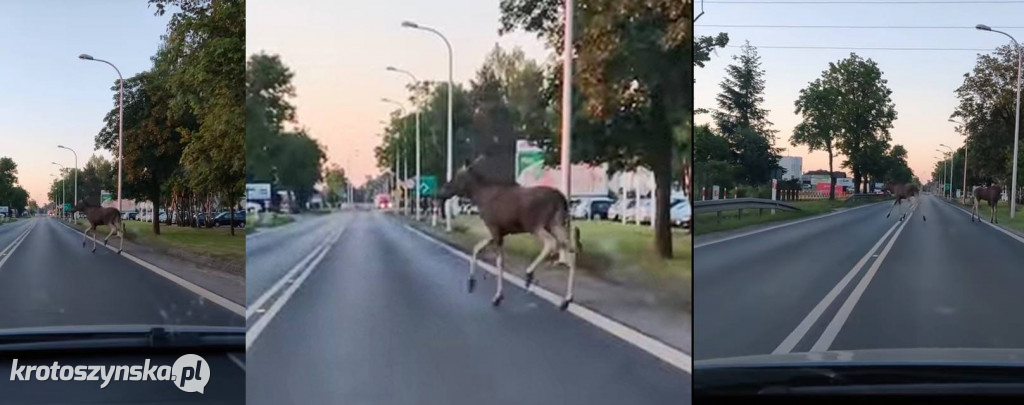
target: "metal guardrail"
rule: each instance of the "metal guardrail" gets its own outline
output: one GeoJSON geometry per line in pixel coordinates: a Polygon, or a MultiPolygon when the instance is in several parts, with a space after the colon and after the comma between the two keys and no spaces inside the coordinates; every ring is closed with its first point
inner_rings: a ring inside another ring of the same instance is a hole
{"type": "Polygon", "coordinates": [[[779,209],[787,211],[800,211],[801,209],[785,202],[775,200],[756,198],[737,198],[735,199],[705,200],[694,202],[694,214],[734,210],[751,209],[779,209]]]}

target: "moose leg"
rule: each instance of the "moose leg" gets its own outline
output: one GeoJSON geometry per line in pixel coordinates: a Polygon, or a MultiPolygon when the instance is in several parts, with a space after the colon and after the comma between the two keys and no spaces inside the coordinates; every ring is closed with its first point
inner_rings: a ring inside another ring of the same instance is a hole
{"type": "Polygon", "coordinates": [[[119,248],[117,253],[119,254],[122,252],[123,248],[124,230],[123,225],[124,224],[119,222],[117,230],[119,238],[120,238],[119,248]]]}
{"type": "Polygon", "coordinates": [[[991,218],[990,222],[994,223],[998,223],[998,221],[996,217],[996,204],[992,204],[990,207],[991,211],[991,218]]]}
{"type": "Polygon", "coordinates": [[[94,253],[96,249],[96,235],[98,231],[96,227],[97,226],[94,226],[92,227],[93,231],[92,239],[94,243],[91,251],[94,253]]]}
{"type": "Polygon", "coordinates": [[[107,246],[109,237],[114,234],[117,230],[113,224],[109,225],[111,229],[107,236],[105,237],[104,242],[104,246],[107,246]]]}
{"type": "Polygon", "coordinates": [[[90,225],[85,231],[83,235],[83,239],[82,246],[85,247],[86,241],[88,239],[89,235],[89,231],[93,229],[93,227],[90,223],[90,225]]]}
{"type": "Polygon", "coordinates": [[[897,197],[890,209],[887,213],[886,218],[889,218],[894,207],[895,209],[896,205],[900,202],[900,199],[897,195],[897,197]]]}
{"type": "Polygon", "coordinates": [[[539,229],[534,233],[543,243],[542,251],[530,265],[526,270],[525,286],[528,290],[534,279],[534,272],[539,263],[549,255],[554,248],[557,242],[554,236],[544,229],[539,229]]]}
{"type": "MultiPolygon", "coordinates": [[[[564,244],[566,245],[568,251],[567,256],[568,260],[569,272],[567,287],[565,296],[559,307],[563,311],[567,309],[569,305],[573,300],[573,296],[574,274],[576,266],[576,257],[578,249],[577,240],[571,240],[564,244]]],[[[576,235],[578,238],[578,231],[576,235]]]]}
{"type": "Polygon", "coordinates": [[[468,292],[472,293],[475,287],[475,279],[474,277],[476,264],[478,255],[493,239],[492,237],[487,237],[479,242],[474,246],[472,258],[470,265],[469,275],[467,283],[468,292]]]}
{"type": "MultiPolygon", "coordinates": [[[[973,202],[973,204],[971,212],[971,219],[973,223],[975,221],[975,217],[978,213],[978,208],[979,210],[978,204],[978,200],[976,197],[973,202]]],[[[979,219],[980,221],[980,216],[979,219]]]]}
{"type": "Polygon", "coordinates": [[[500,238],[496,241],[497,257],[496,262],[498,270],[497,281],[497,288],[496,293],[492,300],[492,305],[497,306],[500,304],[503,298],[503,247],[500,238]]]}

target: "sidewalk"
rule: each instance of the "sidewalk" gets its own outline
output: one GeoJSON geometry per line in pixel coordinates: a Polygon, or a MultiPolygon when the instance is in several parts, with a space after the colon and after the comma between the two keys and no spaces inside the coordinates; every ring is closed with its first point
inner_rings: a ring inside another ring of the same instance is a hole
{"type": "MultiPolygon", "coordinates": [[[[224,262],[190,254],[178,249],[158,247],[136,243],[126,238],[124,242],[123,251],[130,253],[138,258],[240,305],[245,305],[245,274],[244,263],[241,267],[236,264],[224,262]]],[[[120,240],[115,236],[111,236],[109,243],[116,247],[120,240]]],[[[72,226],[65,221],[60,222],[82,234],[82,229],[72,226]]],[[[105,233],[101,233],[97,239],[97,245],[101,244],[105,233]]]]}
{"type": "MultiPolygon", "coordinates": [[[[689,309],[691,304],[682,300],[680,296],[672,296],[640,288],[636,286],[595,277],[582,268],[577,268],[574,290],[574,302],[580,304],[637,330],[685,353],[692,354],[692,315],[689,309]]],[[[560,295],[566,290],[568,274],[564,266],[554,266],[550,263],[542,263],[535,272],[536,283],[546,289],[560,295]]],[[[460,246],[447,236],[442,227],[432,228],[428,217],[420,223],[406,216],[392,215],[397,219],[418,229],[467,254],[472,254],[471,250],[460,246]]],[[[505,270],[522,278],[525,274],[525,269],[533,259],[506,254],[505,270]]],[[[479,259],[493,265],[495,257],[493,249],[488,249],[480,254],[479,259]]],[[[681,285],[681,291],[691,291],[691,285],[681,285]]]]}

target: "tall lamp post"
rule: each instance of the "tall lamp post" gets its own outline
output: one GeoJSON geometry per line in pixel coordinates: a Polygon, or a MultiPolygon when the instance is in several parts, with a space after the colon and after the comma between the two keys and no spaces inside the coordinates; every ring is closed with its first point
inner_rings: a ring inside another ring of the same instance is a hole
{"type": "Polygon", "coordinates": [[[118,211],[122,210],[121,202],[122,198],[122,183],[123,149],[123,78],[119,70],[116,66],[109,62],[101,59],[97,59],[87,54],[82,54],[78,57],[83,60],[88,60],[106,63],[115,69],[119,77],[119,104],[118,161],[118,167],[117,204],[118,211]]]}
{"type": "MultiPolygon", "coordinates": [[[[63,203],[62,201],[58,203],[56,200],[58,199],[56,195],[54,198],[54,204],[56,207],[59,203],[61,208],[58,210],[60,211],[62,216],[63,216],[63,203]]],[[[59,177],[53,174],[50,174],[50,176],[62,182],[62,178],[59,177]]]]}
{"type": "Polygon", "coordinates": [[[966,178],[967,174],[968,145],[969,135],[966,131],[966,126],[964,123],[951,119],[947,121],[958,124],[962,127],[965,134],[964,146],[965,152],[964,166],[963,185],[963,195],[962,200],[964,204],[966,204],[967,198],[966,178]]]}
{"type": "Polygon", "coordinates": [[[946,148],[949,150],[949,167],[948,174],[950,190],[949,191],[948,198],[951,199],[953,198],[952,180],[953,170],[953,149],[950,147],[943,144],[939,145],[946,148]]]}
{"type": "MultiPolygon", "coordinates": [[[[416,179],[415,186],[415,220],[420,220],[421,214],[420,210],[421,198],[420,190],[421,184],[421,155],[420,132],[420,108],[417,106],[415,116],[416,124],[415,147],[415,175],[416,179]]],[[[409,76],[415,85],[419,83],[418,79],[411,72],[390,66],[388,66],[385,70],[403,73],[409,76]]]]}
{"type": "Polygon", "coordinates": [[[59,178],[61,183],[61,203],[62,209],[61,207],[62,217],[66,217],[66,210],[63,208],[66,204],[66,195],[63,176],[63,166],[60,165],[54,162],[51,163],[58,166],[61,169],[60,172],[62,174],[59,178]]]}
{"type": "Polygon", "coordinates": [[[77,153],[70,148],[58,144],[58,148],[66,149],[72,152],[74,156],[75,165],[74,182],[74,190],[73,194],[74,202],[78,204],[77,191],[77,174],[78,170],[77,157],[77,153]]]}
{"type": "MultiPolygon", "coordinates": [[[[945,176],[946,166],[945,157],[943,152],[937,149],[935,150],[938,151],[944,155],[940,158],[941,157],[936,157],[936,159],[940,159],[942,164],[943,170],[942,179],[941,177],[940,183],[944,183],[945,181],[945,176]]],[[[943,198],[945,196],[944,185],[945,184],[941,184],[941,188],[943,189],[942,194],[943,198]]]]}
{"type": "MultiPolygon", "coordinates": [[[[447,38],[437,30],[408,21],[404,21],[401,25],[403,27],[424,30],[435,34],[443,40],[448,50],[448,106],[447,129],[447,147],[446,170],[446,181],[451,182],[453,175],[453,129],[452,117],[453,111],[452,105],[453,95],[453,53],[451,45],[447,38]]],[[[451,198],[444,203],[446,212],[445,219],[446,222],[445,227],[447,232],[452,232],[450,217],[450,204],[451,198]]],[[[567,0],[570,4],[572,0],[567,0]]]]}
{"type": "Polygon", "coordinates": [[[1014,37],[1009,34],[992,28],[983,24],[979,24],[975,27],[979,30],[988,31],[1003,34],[1010,38],[1018,52],[1018,64],[1016,86],[1016,108],[1014,132],[1014,144],[1012,164],[1011,194],[1010,197],[1010,219],[1015,218],[1015,212],[1017,196],[1017,169],[1019,141],[1021,106],[1021,85],[1022,67],[1024,67],[1024,51],[1014,37]]]}
{"type": "MultiPolygon", "coordinates": [[[[563,191],[567,200],[571,199],[571,163],[572,105],[572,75],[574,0],[565,0],[564,9],[563,78],[562,88],[561,145],[561,160],[563,191]]],[[[571,215],[566,218],[566,226],[569,233],[572,246],[569,260],[570,272],[569,272],[567,293],[559,307],[565,310],[573,299],[573,277],[576,264],[576,245],[578,241],[571,225],[571,215]]]]}
{"type": "MultiPolygon", "coordinates": [[[[395,177],[398,178],[400,172],[401,154],[401,133],[400,131],[396,145],[396,168],[395,177]]],[[[402,119],[406,115],[404,105],[399,102],[386,98],[382,98],[381,101],[387,103],[395,104],[400,110],[402,119]]],[[[408,202],[406,196],[405,188],[403,187],[400,193],[402,199],[402,203],[408,208],[408,202]]],[[[396,180],[396,187],[398,186],[398,182],[396,180]]],[[[407,173],[407,163],[406,165],[406,175],[407,173]]],[[[403,123],[403,130],[404,128],[404,121],[403,123]]]]}

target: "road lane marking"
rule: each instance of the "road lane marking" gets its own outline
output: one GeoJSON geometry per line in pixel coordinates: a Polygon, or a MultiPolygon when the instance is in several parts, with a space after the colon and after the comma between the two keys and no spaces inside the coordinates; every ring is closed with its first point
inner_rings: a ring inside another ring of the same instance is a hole
{"type": "Polygon", "coordinates": [[[783,354],[790,353],[795,347],[805,336],[809,330],[819,319],[826,310],[872,257],[872,254],[878,249],[894,230],[902,223],[909,222],[906,220],[902,222],[896,222],[855,265],[811,311],[771,354],[783,354]]]}
{"type": "MultiPolygon", "coordinates": [[[[131,254],[126,251],[122,251],[119,255],[137,264],[206,299],[240,316],[245,315],[245,307],[213,292],[146,261],[139,258],[131,254]]],[[[60,224],[75,232],[84,233],[62,222],[60,224]]],[[[110,245],[102,245],[112,252],[117,253],[117,249],[110,245]]]]}
{"type": "Polygon", "coordinates": [[[723,242],[752,235],[801,223],[833,216],[882,203],[883,202],[875,202],[844,210],[794,221],[759,229],[744,233],[702,243],[694,245],[693,249],[699,248],[723,242]]]}
{"type": "Polygon", "coordinates": [[[278,297],[264,315],[260,316],[252,326],[247,330],[246,337],[246,351],[252,346],[266,327],[301,285],[304,280],[308,277],[339,239],[348,226],[342,228],[337,232],[325,239],[328,243],[324,249],[320,249],[317,257],[310,262],[294,283],[290,284],[286,290],[278,297]]]}
{"type": "Polygon", "coordinates": [[[883,249],[878,259],[874,261],[864,277],[860,280],[846,300],[840,308],[812,348],[811,352],[827,351],[844,325],[853,309],[861,297],[889,252],[902,231],[910,221],[915,209],[911,209],[905,220],[883,249]]]}
{"type": "Polygon", "coordinates": [[[291,283],[294,278],[295,274],[304,269],[306,264],[320,252],[326,245],[326,239],[321,244],[317,245],[312,251],[294,266],[269,289],[259,296],[256,301],[249,305],[245,315],[247,320],[253,315],[260,312],[263,308],[265,302],[287,284],[291,283]]]}
{"type": "Polygon", "coordinates": [[[33,223],[29,225],[27,229],[16,237],[3,251],[0,251],[0,256],[3,256],[0,259],[0,269],[5,264],[8,259],[12,256],[14,252],[27,237],[32,230],[33,230],[37,223],[33,221],[33,223]]]}
{"type": "MultiPolygon", "coordinates": [[[[667,344],[579,304],[571,302],[566,311],[605,331],[647,352],[667,363],[692,375],[692,358],[681,351],[667,344]]],[[[404,223],[404,227],[426,240],[443,248],[468,262],[472,262],[472,257],[468,254],[452,247],[421,231],[404,223]]],[[[534,283],[527,292],[535,295],[558,307],[562,301],[562,296],[545,289],[534,283]]],[[[504,279],[516,286],[526,289],[524,280],[510,272],[504,272],[504,279]]],[[[488,263],[478,260],[477,265],[493,275],[498,276],[497,268],[488,263]]]]}
{"type": "MultiPolygon", "coordinates": [[[[1024,243],[1024,239],[1020,236],[1008,231],[997,225],[982,220],[981,222],[993,228],[1022,243],[1024,243]]],[[[947,202],[947,204],[954,208],[958,209],[966,214],[970,217],[974,217],[971,212],[956,205],[947,202]]],[[[979,206],[979,212],[980,210],[980,204],[979,206]]]]}

